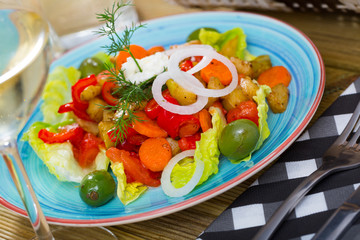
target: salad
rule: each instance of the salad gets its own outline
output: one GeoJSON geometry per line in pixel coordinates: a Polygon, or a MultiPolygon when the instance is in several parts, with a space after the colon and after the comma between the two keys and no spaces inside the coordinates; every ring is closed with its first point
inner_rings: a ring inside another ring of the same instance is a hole
{"type": "MultiPolygon", "coordinates": [[[[34,123],[24,137],[47,167],[61,181],[80,182],[79,192],[82,199],[91,206],[99,206],[111,200],[115,193],[125,206],[140,197],[148,188],[161,187],[166,195],[173,197],[179,197],[187,194],[218,171],[219,158],[223,155],[234,164],[244,161],[249,161],[253,152],[260,148],[263,142],[270,134],[266,120],[269,107],[275,113],[280,113],[286,110],[289,94],[287,87],[291,80],[291,76],[284,66],[272,66],[269,56],[254,56],[246,50],[246,35],[239,27],[221,33],[211,28],[202,28],[190,33],[187,43],[165,49],[161,46],[155,46],[149,49],[130,43],[125,35],[121,40],[123,44],[120,50],[111,45],[106,53],[101,52],[84,60],[79,67],[58,67],[50,74],[43,95],[43,102],[41,107],[44,117],[43,121],[34,123]]],[[[133,33],[134,28],[125,33],[133,33]]]]}

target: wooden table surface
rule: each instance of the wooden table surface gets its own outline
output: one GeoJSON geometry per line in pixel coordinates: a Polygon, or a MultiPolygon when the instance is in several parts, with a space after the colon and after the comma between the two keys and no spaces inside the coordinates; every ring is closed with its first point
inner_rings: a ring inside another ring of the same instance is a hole
{"type": "MultiPolygon", "coordinates": [[[[312,122],[317,118],[356,77],[360,75],[360,14],[356,15],[332,13],[314,13],[310,12],[304,13],[296,12],[291,13],[267,11],[259,13],[277,18],[286,22],[294,26],[305,33],[315,44],[318,48],[321,54],[325,64],[326,74],[326,86],[323,98],[319,108],[312,122]]],[[[159,218],[137,223],[107,227],[120,239],[194,239],[220,214],[228,207],[231,202],[243,192],[249,185],[253,181],[258,177],[258,175],[222,194],[202,203],[179,212],[159,218]]],[[[14,239],[19,240],[33,238],[33,232],[27,218],[13,213],[0,205],[0,239],[14,239]]],[[[134,0],[141,21],[180,13],[202,11],[201,9],[187,9],[183,7],[165,2],[162,0],[134,0]]],[[[232,9],[222,9],[220,10],[232,11],[232,9]]]]}

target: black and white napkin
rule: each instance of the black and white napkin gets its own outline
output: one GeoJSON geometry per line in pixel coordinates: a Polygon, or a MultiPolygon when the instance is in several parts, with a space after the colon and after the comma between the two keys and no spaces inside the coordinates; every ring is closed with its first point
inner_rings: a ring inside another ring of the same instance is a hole
{"type": "MultiPolygon", "coordinates": [[[[205,240],[222,239],[226,240],[237,239],[251,239],[266,222],[280,205],[303,180],[320,166],[323,153],[328,149],[345,127],[360,99],[360,77],[342,93],[342,94],[322,115],[311,128],[305,131],[297,141],[287,150],[281,156],[276,163],[272,166],[262,175],[242,194],[216,219],[210,225],[197,239],[205,240]]],[[[311,239],[314,235],[332,214],[351,194],[360,184],[360,168],[334,174],[326,178],[310,191],[285,221],[274,235],[272,239],[280,240],[284,239],[299,240],[311,239]]],[[[360,221],[357,221],[345,235],[342,239],[360,239],[360,221]]]]}

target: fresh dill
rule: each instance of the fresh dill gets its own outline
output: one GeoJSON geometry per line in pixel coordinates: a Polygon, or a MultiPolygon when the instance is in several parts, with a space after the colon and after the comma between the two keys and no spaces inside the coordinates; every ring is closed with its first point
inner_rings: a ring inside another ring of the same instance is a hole
{"type": "Polygon", "coordinates": [[[141,24],[137,25],[133,23],[130,27],[126,26],[122,33],[122,36],[120,36],[116,29],[116,22],[122,13],[121,9],[128,6],[132,6],[130,2],[118,2],[113,4],[111,8],[104,9],[104,13],[100,14],[97,14],[97,19],[105,25],[95,32],[102,36],[107,36],[111,42],[111,44],[103,47],[107,50],[109,55],[113,55],[116,56],[120,51],[124,51],[129,53],[131,57],[135,62],[140,72],[143,72],[139,64],[134,56],[130,50],[130,41],[135,31],[145,26],[141,24]]]}
{"type": "MultiPolygon", "coordinates": [[[[135,114],[136,109],[138,109],[147,101],[152,97],[151,90],[151,85],[155,77],[149,79],[141,83],[137,84],[127,80],[123,70],[114,68],[109,65],[105,65],[110,74],[109,81],[114,81],[118,87],[114,89],[112,93],[118,100],[116,106],[108,105],[103,107],[107,109],[115,112],[115,123],[112,131],[111,138],[116,138],[116,144],[123,141],[126,137],[129,128],[134,121],[142,121],[135,114]]],[[[142,71],[141,67],[133,55],[130,50],[130,41],[135,31],[144,26],[145,25],[138,25],[132,24],[132,27],[126,27],[123,31],[121,36],[116,30],[115,22],[121,14],[121,9],[132,4],[128,3],[122,3],[114,3],[111,9],[105,9],[104,14],[98,14],[97,17],[104,25],[97,33],[103,36],[107,36],[111,42],[111,44],[107,46],[103,46],[107,51],[109,55],[113,55],[115,56],[121,51],[128,52],[136,64],[140,72],[142,71]]]]}

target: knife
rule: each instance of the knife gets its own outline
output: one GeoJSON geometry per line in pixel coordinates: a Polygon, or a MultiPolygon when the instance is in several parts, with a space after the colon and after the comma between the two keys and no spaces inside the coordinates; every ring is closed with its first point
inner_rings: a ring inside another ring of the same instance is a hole
{"type": "Polygon", "coordinates": [[[339,239],[341,236],[351,225],[360,215],[360,187],[358,187],[356,191],[338,208],[316,234],[312,240],[316,240],[339,239]]]}

